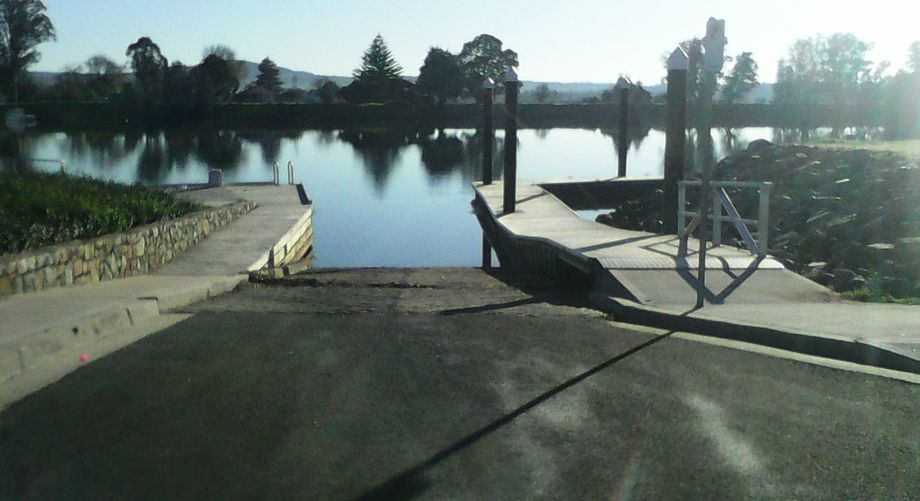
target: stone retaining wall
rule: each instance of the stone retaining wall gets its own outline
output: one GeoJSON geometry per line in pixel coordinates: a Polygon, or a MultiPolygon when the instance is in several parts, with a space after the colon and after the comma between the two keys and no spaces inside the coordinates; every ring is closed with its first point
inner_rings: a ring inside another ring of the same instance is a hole
{"type": "Polygon", "coordinates": [[[15,254],[0,255],[0,296],[32,292],[50,288],[76,285],[144,274],[171,260],[175,256],[200,242],[212,232],[255,208],[256,203],[248,201],[241,201],[236,203],[191,214],[173,220],[163,221],[90,240],[76,241],[15,254]]]}

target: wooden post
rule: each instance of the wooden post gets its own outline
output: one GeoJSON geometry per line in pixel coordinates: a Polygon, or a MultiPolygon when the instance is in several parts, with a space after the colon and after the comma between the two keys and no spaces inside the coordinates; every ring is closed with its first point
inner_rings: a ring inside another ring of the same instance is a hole
{"type": "Polygon", "coordinates": [[[630,82],[625,77],[620,77],[614,87],[619,95],[619,100],[618,155],[618,177],[626,177],[627,173],[627,157],[629,148],[628,131],[628,115],[629,93],[630,82]]]}
{"type": "Polygon", "coordinates": [[[487,238],[485,233],[483,233],[482,242],[482,268],[485,270],[492,270],[492,258],[491,260],[492,249],[490,244],[487,238]]]}
{"type": "Polygon", "coordinates": [[[505,150],[504,163],[504,189],[503,214],[515,213],[516,208],[516,170],[518,103],[519,84],[518,76],[513,68],[508,68],[504,75],[505,93],[505,105],[506,113],[504,146],[505,150]]]}
{"type": "Polygon", "coordinates": [[[494,83],[491,78],[486,78],[483,82],[483,125],[482,148],[482,167],[483,185],[491,185],[493,181],[493,146],[494,136],[493,113],[493,101],[494,83]]]}
{"type": "Polygon", "coordinates": [[[686,140],[687,78],[689,67],[689,57],[682,47],[678,46],[667,60],[668,74],[666,144],[664,175],[664,206],[662,210],[662,218],[665,234],[677,230],[677,182],[684,179],[686,140]]]}

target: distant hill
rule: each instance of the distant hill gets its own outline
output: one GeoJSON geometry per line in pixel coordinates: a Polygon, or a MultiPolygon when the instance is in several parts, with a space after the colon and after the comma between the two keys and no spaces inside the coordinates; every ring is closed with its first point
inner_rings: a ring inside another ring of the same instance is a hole
{"type": "MultiPolygon", "coordinates": [[[[349,84],[353,81],[353,77],[319,75],[312,72],[293,70],[279,66],[280,76],[284,87],[308,89],[313,88],[315,82],[321,79],[328,79],[340,86],[344,86],[349,84]]],[[[243,88],[254,81],[258,75],[258,62],[242,61],[243,67],[246,72],[240,87],[243,88]]]]}
{"type": "MultiPolygon", "coordinates": [[[[297,87],[305,89],[313,88],[315,81],[326,78],[341,86],[349,85],[353,79],[352,77],[318,75],[310,72],[293,70],[279,66],[280,74],[284,87],[297,87]]],[[[44,87],[53,85],[60,74],[59,72],[49,72],[33,71],[28,73],[36,84],[44,87]]],[[[258,74],[258,63],[249,61],[241,61],[243,66],[244,74],[240,87],[241,89],[254,82],[258,74]]]]}
{"type": "MultiPolygon", "coordinates": [[[[558,93],[555,100],[559,102],[578,102],[585,98],[598,96],[604,91],[613,87],[614,83],[576,82],[554,82],[524,81],[523,92],[532,91],[542,84],[546,84],[552,92],[558,93]]],[[[281,79],[285,87],[296,87],[304,89],[310,89],[314,87],[316,81],[327,78],[343,88],[354,80],[349,76],[321,75],[306,71],[293,70],[285,67],[279,67],[281,79]]],[[[773,97],[773,84],[761,84],[739,102],[750,103],[771,102],[773,97]]],[[[258,63],[249,61],[241,61],[245,72],[240,87],[244,88],[255,80],[258,74],[258,63]]],[[[33,81],[40,86],[48,86],[53,85],[59,73],[53,72],[30,72],[33,81]]],[[[664,95],[667,89],[665,84],[646,85],[645,87],[653,96],[664,95]]],[[[406,80],[415,82],[417,77],[407,75],[406,80]]]]}

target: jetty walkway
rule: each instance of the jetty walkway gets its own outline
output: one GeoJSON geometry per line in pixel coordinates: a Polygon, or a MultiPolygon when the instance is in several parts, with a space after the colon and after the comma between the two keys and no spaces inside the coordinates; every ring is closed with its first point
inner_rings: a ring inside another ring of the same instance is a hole
{"type": "Polygon", "coordinates": [[[489,185],[475,184],[474,208],[488,238],[502,260],[502,266],[564,277],[579,276],[591,282],[593,305],[624,321],[750,342],[780,348],[920,374],[920,316],[917,307],[847,302],[832,292],[788,270],[773,258],[758,259],[747,251],[728,246],[714,247],[707,252],[705,306],[696,310],[698,241],[690,239],[688,256],[680,256],[677,236],[624,230],[583,219],[539,183],[518,182],[516,188],[516,212],[503,216],[503,183],[496,182],[489,185]]]}

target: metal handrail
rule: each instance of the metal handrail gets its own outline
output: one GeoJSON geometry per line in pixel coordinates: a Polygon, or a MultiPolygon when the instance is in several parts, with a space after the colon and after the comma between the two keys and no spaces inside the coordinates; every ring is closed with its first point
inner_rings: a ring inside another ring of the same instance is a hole
{"type": "Polygon", "coordinates": [[[295,184],[294,179],[294,166],[292,162],[293,161],[289,161],[287,165],[287,169],[288,183],[289,185],[293,185],[295,184]]]}
{"type": "Polygon", "coordinates": [[[280,168],[277,162],[273,162],[273,184],[276,185],[280,185],[280,168]]]}
{"type": "MultiPolygon", "coordinates": [[[[713,206],[712,215],[707,216],[707,221],[713,221],[713,246],[722,246],[722,222],[732,222],[750,252],[760,258],[766,258],[769,244],[769,199],[774,184],[766,182],[713,181],[709,183],[713,193],[713,206]],[[757,189],[759,195],[758,206],[758,218],[754,220],[741,217],[725,188],[757,189]],[[757,237],[756,242],[747,225],[757,225],[757,237]]],[[[679,181],[678,186],[678,235],[680,240],[679,255],[686,256],[688,239],[701,223],[700,213],[686,210],[686,187],[691,186],[703,186],[702,181],[679,181]],[[687,224],[687,217],[691,218],[690,225],[687,224]]]]}

